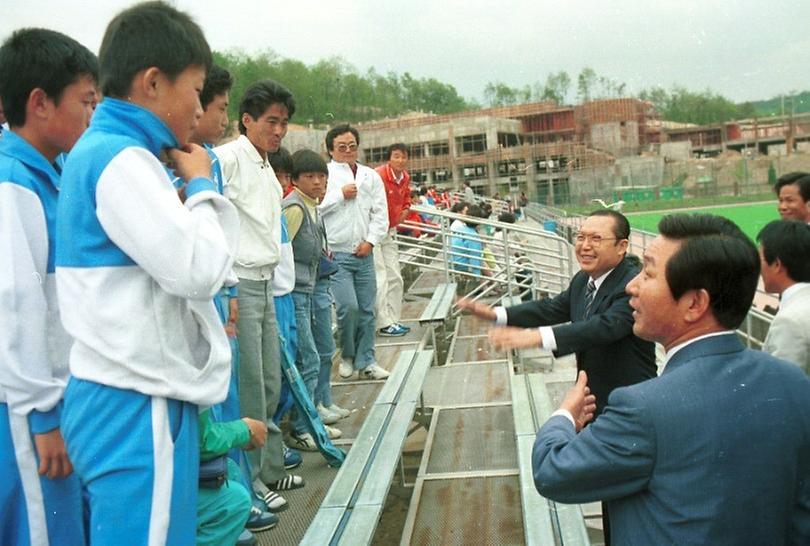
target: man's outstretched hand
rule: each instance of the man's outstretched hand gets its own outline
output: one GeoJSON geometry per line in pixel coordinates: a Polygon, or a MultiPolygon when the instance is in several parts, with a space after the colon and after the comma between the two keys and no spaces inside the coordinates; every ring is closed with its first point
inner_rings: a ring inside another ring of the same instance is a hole
{"type": "Polygon", "coordinates": [[[459,308],[485,320],[494,321],[496,320],[496,314],[491,306],[465,298],[461,298],[455,303],[459,308]]]}
{"type": "Polygon", "coordinates": [[[491,328],[488,333],[489,340],[496,350],[505,351],[516,349],[535,348],[542,347],[542,336],[537,328],[523,328],[507,326],[491,328]]]}

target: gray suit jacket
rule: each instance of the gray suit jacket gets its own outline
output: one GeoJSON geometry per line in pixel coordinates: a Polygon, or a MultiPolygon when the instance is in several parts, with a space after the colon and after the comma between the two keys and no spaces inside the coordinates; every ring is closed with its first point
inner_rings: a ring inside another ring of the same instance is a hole
{"type": "Polygon", "coordinates": [[[761,352],[744,348],[736,334],[727,334],[692,342],[674,355],[659,378],[614,390],[604,413],[577,435],[566,417],[552,416],[538,432],[532,457],[535,485],[542,495],[565,504],[608,500],[612,543],[624,545],[675,545],[698,544],[727,545],[810,545],[810,379],[795,366],[761,352]]]}
{"type": "Polygon", "coordinates": [[[763,351],[798,365],[804,370],[806,374],[810,375],[810,285],[801,288],[786,301],[782,303],[774,319],[764,342],[763,351]]]}

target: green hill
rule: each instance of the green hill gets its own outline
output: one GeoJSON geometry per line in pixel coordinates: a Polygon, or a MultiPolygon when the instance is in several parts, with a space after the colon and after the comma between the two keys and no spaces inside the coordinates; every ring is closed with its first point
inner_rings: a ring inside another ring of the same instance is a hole
{"type": "MultiPolygon", "coordinates": [[[[767,100],[753,101],[749,103],[758,116],[766,116],[781,115],[783,111],[783,103],[781,95],[767,100]]],[[[810,112],[810,91],[804,91],[796,95],[784,98],[784,114],[790,114],[791,110],[791,101],[795,100],[795,114],[810,112]]]]}

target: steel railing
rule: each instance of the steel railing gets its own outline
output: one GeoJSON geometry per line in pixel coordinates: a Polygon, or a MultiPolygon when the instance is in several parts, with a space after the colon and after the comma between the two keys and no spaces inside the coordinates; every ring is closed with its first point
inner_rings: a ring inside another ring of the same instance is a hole
{"type": "Polygon", "coordinates": [[[397,238],[401,265],[443,273],[446,282],[456,282],[465,287],[459,294],[477,299],[485,297],[506,298],[539,298],[549,294],[557,294],[566,288],[574,271],[570,244],[559,236],[521,223],[513,224],[480,218],[472,219],[468,216],[429,207],[419,206],[411,208],[423,217],[424,222],[406,222],[400,226],[407,233],[398,233],[397,238]],[[475,221],[476,233],[466,233],[453,228],[454,222],[466,222],[475,221]],[[468,250],[464,243],[474,243],[481,250],[468,250]],[[467,266],[461,262],[471,262],[467,266]]]}

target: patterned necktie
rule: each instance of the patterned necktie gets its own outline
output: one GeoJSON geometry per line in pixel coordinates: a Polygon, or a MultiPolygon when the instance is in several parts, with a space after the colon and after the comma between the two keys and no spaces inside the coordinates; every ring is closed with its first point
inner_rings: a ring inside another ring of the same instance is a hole
{"type": "Polygon", "coordinates": [[[585,299],[585,304],[583,316],[583,319],[587,319],[590,313],[591,307],[592,306],[596,290],[594,279],[590,279],[588,283],[586,288],[585,299]]]}

